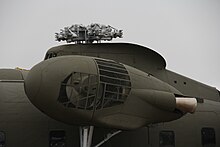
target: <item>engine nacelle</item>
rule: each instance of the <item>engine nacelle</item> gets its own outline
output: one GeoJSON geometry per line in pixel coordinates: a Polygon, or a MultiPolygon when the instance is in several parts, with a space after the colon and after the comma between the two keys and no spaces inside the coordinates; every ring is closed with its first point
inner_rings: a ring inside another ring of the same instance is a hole
{"type": "Polygon", "coordinates": [[[91,125],[108,127],[122,129],[133,129],[142,127],[152,123],[169,121],[177,119],[183,115],[185,110],[190,110],[195,111],[191,108],[196,106],[196,102],[194,99],[192,106],[187,109],[180,109],[187,105],[184,100],[184,106],[181,104],[182,100],[178,100],[178,105],[177,105],[174,93],[180,94],[176,89],[149,74],[146,73],[129,66],[111,60],[82,56],[62,56],[43,61],[32,68],[25,81],[25,90],[27,95],[30,100],[36,107],[49,116],[55,119],[69,124],[80,125],[91,125]]]}

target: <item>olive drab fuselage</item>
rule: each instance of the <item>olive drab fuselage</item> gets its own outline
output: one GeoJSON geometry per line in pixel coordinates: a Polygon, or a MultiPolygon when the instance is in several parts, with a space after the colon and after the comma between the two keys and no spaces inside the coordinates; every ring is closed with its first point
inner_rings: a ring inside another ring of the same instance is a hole
{"type": "Polygon", "coordinates": [[[165,60],[161,55],[150,49],[142,46],[126,43],[98,43],[96,44],[73,44],[63,45],[51,48],[46,54],[45,60],[36,65],[29,71],[18,69],[0,69],[0,146],[36,146],[51,147],[61,143],[67,147],[76,146],[80,146],[78,126],[95,126],[94,136],[92,145],[99,143],[107,133],[117,130],[123,131],[106,142],[101,146],[146,146],[165,147],[166,145],[182,147],[183,146],[204,146],[209,145],[216,146],[220,146],[220,92],[216,89],[196,81],[173,72],[166,69],[166,64],[165,60]],[[209,134],[208,141],[205,134],[209,134]],[[24,132],[19,136],[18,132],[24,132]]]}

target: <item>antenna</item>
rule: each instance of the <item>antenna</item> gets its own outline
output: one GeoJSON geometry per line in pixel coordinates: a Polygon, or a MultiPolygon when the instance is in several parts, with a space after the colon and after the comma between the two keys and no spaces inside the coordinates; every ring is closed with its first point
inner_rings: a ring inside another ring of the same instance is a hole
{"type": "Polygon", "coordinates": [[[62,29],[61,28],[60,33],[55,33],[56,42],[57,41],[65,41],[68,43],[69,43],[73,42],[77,44],[82,43],[92,43],[95,41],[97,41],[97,43],[101,43],[101,41],[110,41],[114,38],[118,38],[116,37],[122,38],[123,33],[122,30],[120,30],[116,29],[109,25],[104,25],[96,23],[92,23],[91,25],[85,26],[81,24],[75,24],[69,27],[64,27],[64,29],[62,29]]]}

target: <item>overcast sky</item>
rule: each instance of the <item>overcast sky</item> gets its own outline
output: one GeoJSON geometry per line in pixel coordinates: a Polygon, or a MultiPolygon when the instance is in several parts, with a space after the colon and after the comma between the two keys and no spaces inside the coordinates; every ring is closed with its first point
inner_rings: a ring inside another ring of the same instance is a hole
{"type": "Polygon", "coordinates": [[[103,0],[46,0],[0,0],[0,68],[11,68],[20,67],[29,69],[34,65],[43,60],[46,51],[51,47],[58,45],[65,44],[65,42],[55,42],[54,33],[59,31],[61,28],[75,24],[82,24],[87,25],[94,22],[104,24],[109,24],[119,29],[123,29],[124,35],[124,39],[117,39],[117,42],[130,42],[135,43],[149,47],[161,54],[167,60],[167,69],[171,70],[217,88],[220,89],[220,69],[219,65],[220,61],[220,0],[128,0],[111,0],[107,1],[103,0]]]}

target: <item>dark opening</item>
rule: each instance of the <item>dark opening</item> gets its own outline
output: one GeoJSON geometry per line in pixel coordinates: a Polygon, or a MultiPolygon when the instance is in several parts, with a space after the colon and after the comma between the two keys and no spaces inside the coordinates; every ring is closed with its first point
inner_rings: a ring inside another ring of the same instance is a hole
{"type": "Polygon", "coordinates": [[[216,141],[215,135],[215,131],[214,128],[202,128],[201,131],[202,143],[203,147],[215,147],[216,141]]]}
{"type": "Polygon", "coordinates": [[[0,147],[4,147],[5,145],[6,140],[5,133],[1,131],[0,132],[0,147]]]}
{"type": "Polygon", "coordinates": [[[58,101],[64,105],[64,106],[69,107],[83,109],[92,110],[94,105],[95,105],[95,98],[97,98],[98,100],[99,94],[97,93],[98,89],[98,78],[96,75],[86,74],[87,73],[72,72],[61,84],[60,92],[59,96],[58,101]]]}
{"type": "Polygon", "coordinates": [[[57,57],[57,53],[47,53],[44,59],[45,60],[49,59],[50,58],[57,57]]]}
{"type": "Polygon", "coordinates": [[[159,135],[159,143],[160,147],[175,147],[175,135],[173,131],[161,131],[159,135]]]}
{"type": "Polygon", "coordinates": [[[49,58],[49,54],[47,53],[44,59],[45,60],[47,60],[49,58]]]}
{"type": "Polygon", "coordinates": [[[49,147],[66,147],[66,136],[65,131],[61,130],[58,130],[54,131],[50,131],[49,138],[49,147]]]}

